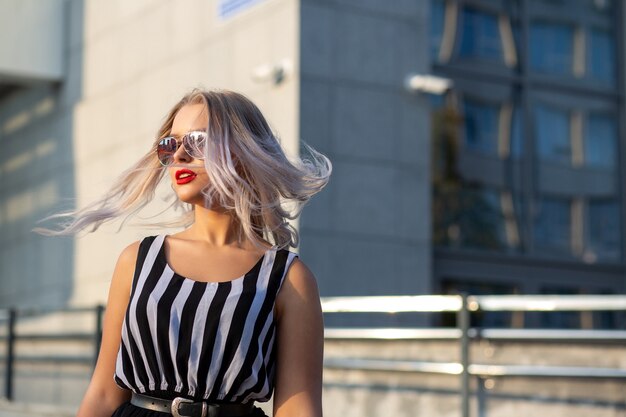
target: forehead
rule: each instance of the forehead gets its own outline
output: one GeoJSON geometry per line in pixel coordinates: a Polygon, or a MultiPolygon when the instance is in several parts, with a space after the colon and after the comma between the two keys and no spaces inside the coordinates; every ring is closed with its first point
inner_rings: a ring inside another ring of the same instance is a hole
{"type": "Polygon", "coordinates": [[[182,134],[190,130],[196,130],[205,129],[208,123],[208,115],[204,104],[198,103],[200,104],[189,104],[184,106],[179,110],[174,118],[172,126],[172,134],[182,134]]]}

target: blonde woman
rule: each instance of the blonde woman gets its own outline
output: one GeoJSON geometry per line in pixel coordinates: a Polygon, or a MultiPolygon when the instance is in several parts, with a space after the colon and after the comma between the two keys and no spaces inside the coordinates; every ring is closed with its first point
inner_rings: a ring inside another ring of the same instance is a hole
{"type": "Polygon", "coordinates": [[[119,181],[103,199],[84,209],[57,216],[72,216],[61,231],[38,230],[50,234],[71,234],[91,226],[92,232],[105,221],[133,214],[153,198],[156,186],[164,176],[171,182],[177,202],[188,209],[183,220],[187,226],[179,233],[148,236],[122,250],[112,277],[104,322],[102,343],[96,367],[78,412],[78,417],[196,416],[200,417],[265,416],[255,402],[267,402],[273,396],[274,417],[321,417],[321,397],[323,342],[323,321],[315,276],[289,247],[298,245],[298,232],[285,221],[296,217],[305,203],[327,184],[333,166],[327,158],[307,146],[313,158],[289,161],[259,109],[247,98],[233,91],[193,91],[183,97],[170,111],[150,152],[120,177],[119,181]],[[284,209],[281,198],[295,204],[291,212],[284,209]]]}

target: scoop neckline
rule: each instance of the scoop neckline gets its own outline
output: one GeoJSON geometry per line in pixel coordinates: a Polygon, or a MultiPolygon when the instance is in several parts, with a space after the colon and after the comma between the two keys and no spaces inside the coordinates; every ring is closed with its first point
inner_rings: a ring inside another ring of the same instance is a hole
{"type": "Polygon", "coordinates": [[[216,285],[236,282],[242,280],[263,263],[269,253],[278,247],[275,245],[265,251],[258,261],[254,265],[253,267],[242,275],[233,279],[228,280],[224,281],[201,281],[184,276],[178,273],[170,266],[165,253],[165,238],[169,236],[168,234],[161,235],[162,239],[161,246],[159,250],[158,256],[163,263],[166,270],[174,275],[173,276],[187,281],[191,281],[195,283],[216,285]]]}

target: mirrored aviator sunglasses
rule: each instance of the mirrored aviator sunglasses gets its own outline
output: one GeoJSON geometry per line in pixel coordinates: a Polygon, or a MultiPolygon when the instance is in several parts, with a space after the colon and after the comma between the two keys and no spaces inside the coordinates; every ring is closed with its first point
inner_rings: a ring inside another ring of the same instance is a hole
{"type": "Polygon", "coordinates": [[[182,144],[186,153],[194,159],[204,159],[204,149],[208,136],[206,132],[202,131],[191,131],[183,136],[180,142],[174,136],[168,136],[161,139],[157,146],[157,155],[160,162],[164,167],[172,164],[174,159],[174,155],[178,149],[182,144]]]}

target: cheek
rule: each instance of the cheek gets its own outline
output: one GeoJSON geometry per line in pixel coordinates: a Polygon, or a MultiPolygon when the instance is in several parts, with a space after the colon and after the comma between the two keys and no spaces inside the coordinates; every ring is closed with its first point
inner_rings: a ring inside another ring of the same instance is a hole
{"type": "Polygon", "coordinates": [[[210,183],[207,176],[205,175],[201,175],[203,176],[196,177],[192,183],[193,183],[195,190],[199,193],[203,191],[206,191],[210,183]]]}

